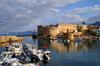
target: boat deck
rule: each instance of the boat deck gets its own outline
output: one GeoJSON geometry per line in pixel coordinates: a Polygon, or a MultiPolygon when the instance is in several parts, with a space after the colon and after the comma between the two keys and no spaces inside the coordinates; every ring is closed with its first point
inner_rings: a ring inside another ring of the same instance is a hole
{"type": "Polygon", "coordinates": [[[28,58],[30,58],[29,63],[31,60],[31,62],[35,60],[36,63],[37,61],[38,63],[39,59],[36,55],[32,54],[24,45],[23,49],[28,58]]]}

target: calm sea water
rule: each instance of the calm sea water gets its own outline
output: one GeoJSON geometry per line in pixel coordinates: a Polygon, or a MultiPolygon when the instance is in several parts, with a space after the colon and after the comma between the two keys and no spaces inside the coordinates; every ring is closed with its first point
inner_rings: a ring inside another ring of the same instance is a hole
{"type": "MultiPolygon", "coordinates": [[[[29,42],[33,44],[39,46],[37,47],[48,46],[48,50],[52,51],[51,52],[50,58],[51,58],[48,62],[44,62],[44,61],[40,63],[40,66],[100,66],[100,42],[99,40],[95,41],[97,40],[90,42],[73,42],[65,43],[56,41],[48,40],[37,39],[33,39],[30,37],[22,37],[26,40],[22,41],[23,44],[27,44],[25,43],[29,42]]],[[[6,43],[4,44],[0,44],[0,52],[6,51],[5,50],[5,46],[7,45],[14,44],[12,43],[6,43]]]]}

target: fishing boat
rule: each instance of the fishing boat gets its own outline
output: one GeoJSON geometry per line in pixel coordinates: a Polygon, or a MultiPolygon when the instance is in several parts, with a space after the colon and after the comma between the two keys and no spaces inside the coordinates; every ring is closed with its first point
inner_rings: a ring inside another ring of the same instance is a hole
{"type": "Polygon", "coordinates": [[[26,44],[27,49],[30,53],[35,55],[38,56],[39,59],[42,60],[49,60],[50,59],[49,55],[46,55],[51,52],[47,52],[42,49],[41,50],[36,48],[38,47],[35,45],[30,44],[26,44]]]}

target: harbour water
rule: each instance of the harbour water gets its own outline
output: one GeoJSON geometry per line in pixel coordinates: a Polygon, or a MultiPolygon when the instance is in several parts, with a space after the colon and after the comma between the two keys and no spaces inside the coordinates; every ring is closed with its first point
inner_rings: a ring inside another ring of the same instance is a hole
{"type": "MultiPolygon", "coordinates": [[[[51,52],[50,58],[52,58],[47,62],[42,61],[39,65],[42,66],[100,66],[100,42],[99,40],[95,40],[90,42],[71,42],[67,43],[66,41],[66,43],[62,42],[59,42],[55,40],[55,41],[50,40],[36,39],[32,39],[32,37],[22,37],[26,40],[20,42],[24,43],[22,44],[27,44],[25,43],[29,42],[33,44],[39,46],[37,47],[48,46],[48,50],[52,51],[51,52]]],[[[6,43],[4,44],[0,44],[0,52],[6,51],[5,50],[5,46],[7,45],[11,45],[6,43]]]]}

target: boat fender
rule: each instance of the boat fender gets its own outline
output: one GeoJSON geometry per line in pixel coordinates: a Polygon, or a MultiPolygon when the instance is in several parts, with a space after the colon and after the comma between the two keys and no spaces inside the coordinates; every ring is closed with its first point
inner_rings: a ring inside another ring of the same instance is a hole
{"type": "Polygon", "coordinates": [[[15,53],[15,48],[14,51],[15,53]]]}

